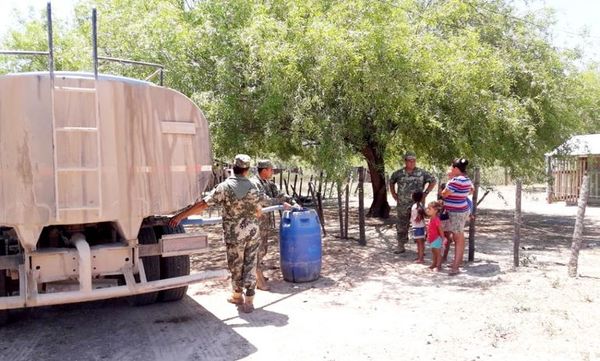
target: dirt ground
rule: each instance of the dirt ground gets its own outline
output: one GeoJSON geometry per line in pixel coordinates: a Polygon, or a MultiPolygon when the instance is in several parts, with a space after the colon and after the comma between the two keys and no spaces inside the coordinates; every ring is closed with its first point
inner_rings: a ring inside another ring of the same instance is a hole
{"type": "MultiPolygon", "coordinates": [[[[278,265],[278,246],[274,237],[266,262],[272,287],[272,292],[257,291],[255,302],[257,308],[253,314],[239,314],[235,307],[225,302],[229,289],[229,280],[215,280],[191,286],[185,299],[180,302],[132,308],[122,299],[21,311],[13,316],[13,321],[0,330],[0,360],[390,360],[600,360],[600,229],[600,208],[587,208],[584,247],[580,254],[578,279],[566,277],[576,208],[559,203],[547,205],[541,188],[530,188],[524,193],[521,265],[517,270],[512,265],[514,189],[502,186],[483,201],[477,221],[475,261],[466,264],[462,273],[455,277],[430,272],[426,266],[414,264],[414,244],[406,254],[394,255],[395,231],[393,220],[367,219],[367,246],[358,246],[358,227],[350,227],[350,240],[339,239],[336,203],[327,204],[326,213],[327,236],[323,238],[323,267],[320,279],[311,283],[294,284],[283,281],[278,265]]],[[[218,225],[205,228],[214,235],[209,252],[193,258],[193,269],[220,269],[226,266],[218,225]]],[[[357,225],[356,217],[351,217],[351,224],[357,225]]]]}

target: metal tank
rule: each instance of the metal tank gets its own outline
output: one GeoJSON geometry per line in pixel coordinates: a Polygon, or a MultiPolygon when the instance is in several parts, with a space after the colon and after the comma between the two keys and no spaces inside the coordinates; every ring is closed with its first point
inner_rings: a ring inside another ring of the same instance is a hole
{"type": "Polygon", "coordinates": [[[49,40],[49,71],[0,76],[0,322],[6,309],[66,303],[126,296],[135,304],[145,304],[160,300],[170,301],[182,298],[189,283],[224,275],[221,271],[190,274],[189,255],[207,249],[206,234],[185,234],[182,228],[167,227],[168,215],[192,203],[201,195],[212,176],[212,160],[208,124],[201,111],[192,101],[179,92],[145,81],[96,73],[98,57],[94,50],[95,73],[55,72],[53,66],[50,4],[48,6],[49,40]]]}

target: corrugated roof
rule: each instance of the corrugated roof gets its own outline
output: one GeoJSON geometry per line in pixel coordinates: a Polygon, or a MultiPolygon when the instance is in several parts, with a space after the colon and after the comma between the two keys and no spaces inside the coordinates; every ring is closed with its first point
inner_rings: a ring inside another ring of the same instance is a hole
{"type": "Polygon", "coordinates": [[[557,154],[578,156],[579,155],[600,155],[600,134],[588,134],[586,135],[580,135],[574,136],[551,152],[546,155],[551,155],[557,154]]]}

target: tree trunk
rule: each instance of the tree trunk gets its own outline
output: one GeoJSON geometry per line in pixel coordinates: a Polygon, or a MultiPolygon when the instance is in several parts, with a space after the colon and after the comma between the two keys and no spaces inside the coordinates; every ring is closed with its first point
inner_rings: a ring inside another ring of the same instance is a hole
{"type": "Polygon", "coordinates": [[[580,250],[582,243],[583,225],[589,193],[589,177],[586,173],[583,177],[578,203],[578,208],[571,249],[571,255],[568,267],[568,275],[571,277],[577,277],[578,259],[580,250]]]}
{"type": "Polygon", "coordinates": [[[389,218],[390,208],[387,199],[387,192],[385,178],[385,168],[383,155],[376,143],[370,141],[362,150],[361,152],[366,159],[371,179],[373,198],[370,208],[367,214],[368,217],[389,218]]]}

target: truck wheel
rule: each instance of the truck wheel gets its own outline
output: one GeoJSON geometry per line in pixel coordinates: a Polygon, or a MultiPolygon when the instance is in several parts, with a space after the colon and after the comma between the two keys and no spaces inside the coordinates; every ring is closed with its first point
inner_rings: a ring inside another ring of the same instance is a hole
{"type": "MultiPolygon", "coordinates": [[[[160,256],[141,257],[143,264],[147,280],[149,281],[159,280],[161,275],[160,266],[160,256]]],[[[156,302],[159,293],[158,291],[132,296],[128,298],[129,303],[134,306],[139,306],[148,305],[156,302]]],[[[148,227],[142,227],[139,232],[138,239],[139,244],[154,244],[158,242],[152,228],[148,227]]],[[[135,277],[138,282],[140,277],[135,277]]]]}
{"type": "MultiPolygon", "coordinates": [[[[190,259],[188,255],[182,255],[184,256],[162,257],[160,266],[161,274],[161,279],[169,278],[188,275],[190,274],[190,259]]],[[[186,294],[188,286],[160,291],[158,297],[159,301],[167,302],[181,300],[186,294]]],[[[182,225],[175,227],[163,226],[155,229],[158,238],[165,234],[186,233],[182,225]]]]}

